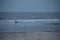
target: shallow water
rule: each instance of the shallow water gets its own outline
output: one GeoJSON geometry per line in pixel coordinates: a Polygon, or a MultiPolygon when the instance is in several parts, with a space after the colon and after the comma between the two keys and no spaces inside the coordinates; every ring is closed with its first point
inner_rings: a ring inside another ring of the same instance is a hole
{"type": "MultiPolygon", "coordinates": [[[[25,32],[29,31],[27,32],[40,31],[51,31],[60,30],[60,26],[60,21],[58,21],[59,23],[55,23],[47,24],[41,24],[40,26],[39,22],[26,22],[22,21],[24,22],[18,22],[18,23],[15,21],[20,19],[23,20],[34,20],[38,19],[37,20],[42,19],[46,20],[45,19],[59,19],[60,20],[60,13],[0,13],[0,32],[21,32],[21,31],[25,32]],[[4,20],[8,20],[9,21],[4,21],[4,20]],[[13,20],[13,21],[12,22],[12,20],[13,20]]],[[[55,20],[53,20],[53,21],[54,21],[55,20]]]]}

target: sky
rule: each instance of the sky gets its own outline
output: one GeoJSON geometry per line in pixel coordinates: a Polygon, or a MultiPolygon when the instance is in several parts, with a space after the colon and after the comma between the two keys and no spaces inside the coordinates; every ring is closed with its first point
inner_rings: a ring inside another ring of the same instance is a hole
{"type": "Polygon", "coordinates": [[[0,12],[59,12],[60,10],[60,3],[59,5],[60,0],[0,0],[0,12]]]}

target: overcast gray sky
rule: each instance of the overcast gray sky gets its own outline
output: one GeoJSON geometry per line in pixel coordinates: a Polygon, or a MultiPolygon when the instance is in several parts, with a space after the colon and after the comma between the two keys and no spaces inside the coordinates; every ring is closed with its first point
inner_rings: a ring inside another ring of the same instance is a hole
{"type": "Polygon", "coordinates": [[[58,6],[60,6],[59,1],[60,3],[60,0],[0,0],[0,12],[59,12],[60,11],[60,7],[58,6]]]}

